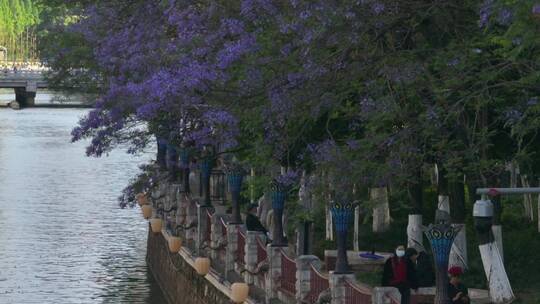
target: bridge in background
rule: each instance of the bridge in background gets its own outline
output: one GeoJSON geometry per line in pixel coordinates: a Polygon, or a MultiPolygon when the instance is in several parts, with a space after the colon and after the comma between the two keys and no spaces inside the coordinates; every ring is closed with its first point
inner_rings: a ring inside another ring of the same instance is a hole
{"type": "Polygon", "coordinates": [[[35,99],[38,88],[47,88],[48,86],[43,75],[44,69],[24,69],[20,70],[7,69],[3,70],[0,70],[0,88],[12,88],[15,90],[16,100],[20,105],[22,107],[31,107],[35,105],[35,99]]]}

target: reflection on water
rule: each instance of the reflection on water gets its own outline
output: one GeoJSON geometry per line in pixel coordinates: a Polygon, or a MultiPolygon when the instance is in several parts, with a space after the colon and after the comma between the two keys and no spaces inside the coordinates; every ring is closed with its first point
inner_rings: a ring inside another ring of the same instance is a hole
{"type": "Polygon", "coordinates": [[[145,264],[147,223],[141,218],[139,209],[119,209],[116,199],[127,182],[137,172],[137,165],[148,157],[134,157],[118,151],[100,159],[84,157],[84,143],[70,144],[69,131],[86,110],[70,109],[28,109],[21,111],[0,108],[0,303],[165,303],[145,264]]]}
{"type": "MultiPolygon", "coordinates": [[[[82,95],[71,95],[68,97],[60,93],[52,91],[45,89],[38,89],[35,99],[35,103],[37,104],[64,103],[83,103],[87,102],[82,95]]],[[[15,100],[15,94],[13,89],[0,88],[0,105],[4,105],[14,100],[15,100]]]]}

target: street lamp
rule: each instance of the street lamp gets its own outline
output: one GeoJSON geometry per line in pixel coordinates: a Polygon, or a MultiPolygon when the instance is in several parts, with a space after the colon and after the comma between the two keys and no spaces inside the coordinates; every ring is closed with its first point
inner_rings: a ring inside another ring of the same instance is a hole
{"type": "Polygon", "coordinates": [[[176,147],[172,144],[168,143],[170,144],[167,144],[166,156],[167,162],[167,168],[169,172],[169,177],[170,181],[174,182],[176,179],[177,174],[177,170],[178,156],[176,147]]]}
{"type": "Polygon", "coordinates": [[[169,250],[171,253],[178,253],[180,250],[182,246],[182,240],[180,237],[176,236],[169,236],[168,240],[168,244],[169,250]]]}
{"type": "Polygon", "coordinates": [[[435,262],[436,280],[435,304],[451,304],[452,302],[448,295],[448,290],[449,280],[447,270],[448,272],[449,258],[453,242],[460,229],[459,227],[453,227],[450,223],[450,216],[447,211],[440,210],[436,210],[435,224],[431,224],[427,227],[424,227],[424,231],[430,243],[434,257],[435,262]]]}
{"type": "Polygon", "coordinates": [[[245,172],[239,165],[234,165],[229,169],[227,171],[227,178],[229,189],[231,193],[232,207],[232,217],[231,224],[241,224],[242,220],[240,214],[240,195],[243,179],[245,172]]]}
{"type": "Polygon", "coordinates": [[[153,233],[160,233],[162,228],[162,219],[160,218],[154,218],[150,219],[151,228],[153,233]]]}
{"type": "Polygon", "coordinates": [[[335,271],[336,274],[345,274],[350,273],[350,270],[348,262],[346,245],[349,226],[351,219],[353,213],[356,205],[352,203],[348,202],[331,202],[331,210],[332,218],[335,224],[337,236],[337,257],[335,271]]]}
{"type": "Polygon", "coordinates": [[[190,166],[190,150],[188,147],[182,146],[179,150],[178,152],[179,156],[180,167],[183,172],[182,176],[183,188],[183,192],[186,193],[190,193],[189,177],[190,171],[189,164],[190,166]]]}
{"type": "Polygon", "coordinates": [[[249,287],[246,283],[236,282],[238,283],[233,283],[231,286],[231,300],[235,303],[244,303],[246,300],[249,294],[249,287]]]}
{"type": "Polygon", "coordinates": [[[153,209],[152,211],[152,206],[148,204],[144,204],[146,205],[142,205],[141,208],[144,220],[145,219],[149,219],[152,215],[153,209]]]}
{"type": "Polygon", "coordinates": [[[157,137],[157,160],[156,158],[157,163],[161,169],[165,169],[166,167],[166,159],[167,141],[163,138],[161,137],[157,137]]]}
{"type": "Polygon", "coordinates": [[[204,276],[208,274],[210,269],[210,259],[206,257],[198,257],[195,259],[194,266],[194,267],[196,271],[199,275],[204,276]]]}

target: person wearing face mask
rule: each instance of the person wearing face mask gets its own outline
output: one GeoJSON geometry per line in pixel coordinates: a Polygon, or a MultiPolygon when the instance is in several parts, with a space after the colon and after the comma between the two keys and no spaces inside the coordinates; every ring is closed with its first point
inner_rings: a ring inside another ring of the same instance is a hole
{"type": "Polygon", "coordinates": [[[395,255],[387,260],[384,266],[382,282],[382,286],[387,286],[396,287],[399,291],[401,295],[401,304],[410,304],[410,299],[411,289],[418,289],[415,267],[411,259],[405,256],[405,247],[400,245],[395,249],[395,255]]]}

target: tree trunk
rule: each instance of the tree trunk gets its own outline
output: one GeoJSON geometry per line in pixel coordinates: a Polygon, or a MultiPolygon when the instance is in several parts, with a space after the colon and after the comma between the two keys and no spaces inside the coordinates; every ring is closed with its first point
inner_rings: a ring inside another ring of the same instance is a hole
{"type": "Polygon", "coordinates": [[[449,197],[448,180],[446,176],[446,170],[443,169],[443,166],[437,166],[438,170],[437,186],[438,194],[438,209],[441,210],[448,212],[450,215],[450,204],[449,197]]]}
{"type": "Polygon", "coordinates": [[[423,190],[422,169],[421,167],[416,170],[415,182],[409,183],[408,188],[408,192],[409,200],[411,201],[413,208],[408,217],[407,236],[408,236],[407,240],[408,247],[412,247],[420,251],[424,250],[423,241],[422,220],[423,194],[423,190]]]}
{"type": "Polygon", "coordinates": [[[466,234],[465,215],[466,217],[465,208],[465,192],[463,180],[454,180],[449,183],[449,200],[451,205],[450,209],[452,212],[452,226],[461,228],[455,239],[451,249],[449,262],[449,266],[459,266],[466,270],[468,267],[467,238],[466,234]]]}
{"type": "MultiPolygon", "coordinates": [[[[525,213],[525,217],[532,223],[534,220],[534,215],[532,203],[532,195],[530,194],[524,194],[523,197],[523,202],[525,213]]],[[[528,181],[527,175],[522,175],[520,176],[521,182],[521,186],[524,187],[530,187],[530,185],[528,181]]]]}
{"type": "Polygon", "coordinates": [[[389,206],[388,197],[388,192],[386,187],[381,187],[377,188],[370,188],[370,196],[371,200],[375,203],[375,207],[373,209],[373,227],[372,225],[373,232],[378,233],[387,231],[389,228],[391,219],[390,218],[389,206]]]}

